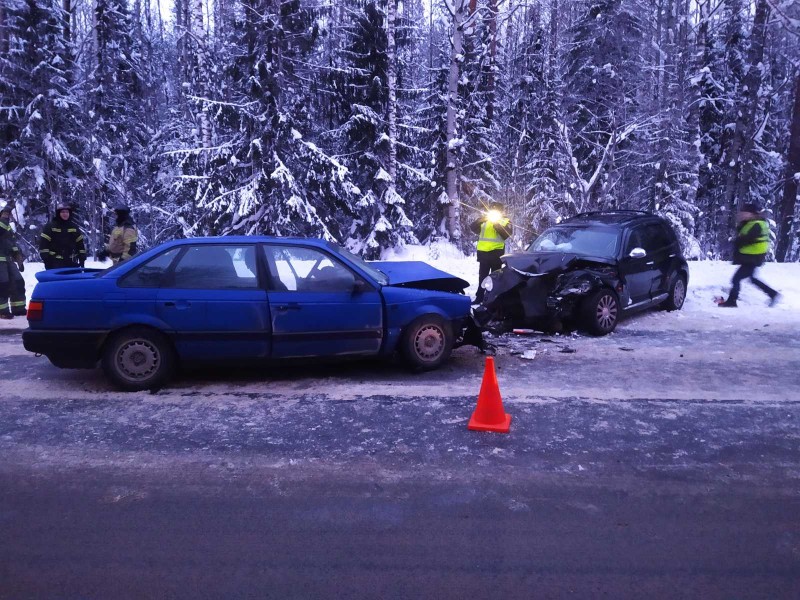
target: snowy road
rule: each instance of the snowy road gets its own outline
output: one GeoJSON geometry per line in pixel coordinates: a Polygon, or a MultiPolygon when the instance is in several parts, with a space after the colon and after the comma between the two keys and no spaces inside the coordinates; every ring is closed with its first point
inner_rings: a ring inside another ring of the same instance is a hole
{"type": "Polygon", "coordinates": [[[465,430],[481,381],[484,357],[472,348],[458,349],[445,369],[415,376],[394,365],[371,363],[188,374],[157,394],[113,392],[99,371],[62,371],[23,351],[18,332],[0,334],[0,366],[4,375],[0,417],[0,525],[7,533],[0,550],[0,598],[33,591],[50,598],[59,587],[89,597],[141,597],[171,589],[179,597],[240,597],[273,586],[275,597],[375,597],[412,597],[434,590],[436,597],[531,597],[532,585],[545,597],[606,592],[617,598],[662,595],[680,585],[688,597],[797,597],[800,585],[800,319],[786,312],[650,313],[631,318],[608,338],[530,335],[499,339],[496,361],[505,410],[513,416],[511,435],[479,434],[465,430]],[[126,534],[97,536],[98,526],[126,534]],[[169,557],[160,546],[169,534],[169,557]]]}

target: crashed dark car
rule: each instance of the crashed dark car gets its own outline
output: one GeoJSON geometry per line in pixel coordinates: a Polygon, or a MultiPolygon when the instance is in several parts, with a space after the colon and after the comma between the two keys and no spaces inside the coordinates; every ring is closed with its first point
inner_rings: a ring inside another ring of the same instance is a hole
{"type": "Polygon", "coordinates": [[[650,213],[635,211],[610,211],[580,214],[546,230],[523,252],[503,255],[503,268],[494,272],[480,284],[485,290],[483,302],[473,310],[476,321],[483,327],[500,332],[515,327],[530,327],[541,329],[581,328],[594,335],[604,335],[613,331],[624,314],[653,307],[675,310],[682,308],[687,293],[688,267],[675,234],[666,220],[650,213]]]}

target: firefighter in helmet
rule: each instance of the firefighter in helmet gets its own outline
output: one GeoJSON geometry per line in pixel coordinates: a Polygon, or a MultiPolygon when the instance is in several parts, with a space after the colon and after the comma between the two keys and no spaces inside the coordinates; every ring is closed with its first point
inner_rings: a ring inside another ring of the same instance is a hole
{"type": "Polygon", "coordinates": [[[116,216],[115,227],[113,228],[108,241],[103,250],[98,254],[98,258],[103,259],[110,257],[115,264],[128,259],[137,253],[138,231],[134,222],[131,216],[131,209],[127,205],[121,204],[114,208],[114,210],[116,216]]]}
{"type": "Polygon", "coordinates": [[[83,267],[86,259],[86,249],[83,235],[73,218],[73,209],[69,204],[61,202],[56,208],[56,213],[53,218],[44,228],[40,236],[40,248],[39,252],[46,269],[70,267],[83,267]]]}

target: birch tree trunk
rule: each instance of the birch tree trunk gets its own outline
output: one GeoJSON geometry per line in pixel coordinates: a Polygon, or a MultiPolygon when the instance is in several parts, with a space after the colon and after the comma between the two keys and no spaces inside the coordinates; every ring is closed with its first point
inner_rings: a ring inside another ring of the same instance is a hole
{"type": "Polygon", "coordinates": [[[388,116],[389,158],[387,167],[390,178],[389,186],[390,192],[390,197],[394,197],[396,184],[397,162],[397,150],[396,145],[397,127],[397,56],[395,35],[396,25],[396,0],[388,0],[388,9],[386,22],[387,50],[388,66],[387,70],[388,102],[387,108],[388,116]]]}
{"type": "MultiPolygon", "coordinates": [[[[203,0],[191,0],[189,32],[196,46],[196,70],[193,82],[196,92],[204,97],[208,88],[208,71],[207,40],[204,13],[203,0]]],[[[208,149],[212,144],[211,126],[208,111],[207,103],[203,102],[200,108],[199,121],[202,144],[208,149]]]]}
{"type": "Polygon", "coordinates": [[[459,201],[458,184],[459,160],[456,152],[460,146],[459,131],[457,120],[458,102],[458,86],[463,58],[463,43],[464,27],[467,17],[465,0],[456,0],[455,4],[450,4],[453,25],[452,32],[452,49],[449,70],[446,121],[447,148],[446,183],[446,190],[449,201],[447,221],[448,232],[452,240],[457,243],[461,240],[461,214],[459,201]]]}
{"type": "Polygon", "coordinates": [[[800,176],[800,69],[796,74],[795,93],[791,121],[790,134],[786,170],[777,237],[777,244],[775,253],[777,262],[785,262],[791,249],[794,220],[798,191],[798,180],[800,176]]]}

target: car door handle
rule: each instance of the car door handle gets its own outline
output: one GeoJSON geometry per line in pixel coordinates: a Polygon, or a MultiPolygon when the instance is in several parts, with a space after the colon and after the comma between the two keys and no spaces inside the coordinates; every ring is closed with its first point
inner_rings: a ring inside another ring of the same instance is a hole
{"type": "Polygon", "coordinates": [[[299,310],[300,310],[301,306],[297,303],[288,303],[290,304],[285,304],[277,306],[276,308],[278,311],[299,310]]]}
{"type": "Polygon", "coordinates": [[[645,264],[650,265],[654,265],[654,262],[656,261],[649,261],[645,264]]]}
{"type": "Polygon", "coordinates": [[[165,301],[164,304],[165,307],[173,308],[177,307],[178,308],[187,308],[191,306],[191,302],[186,301],[182,300],[180,301],[165,301]]]}

